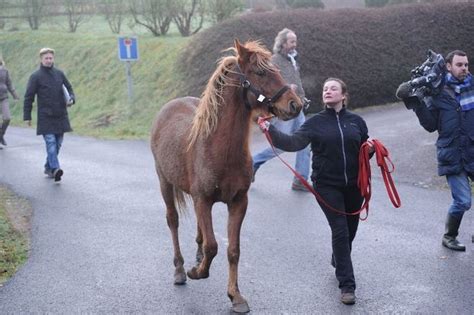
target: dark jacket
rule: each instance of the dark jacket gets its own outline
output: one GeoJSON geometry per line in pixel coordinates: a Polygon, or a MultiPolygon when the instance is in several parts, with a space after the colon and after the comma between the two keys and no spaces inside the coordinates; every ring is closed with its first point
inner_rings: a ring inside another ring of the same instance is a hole
{"type": "Polygon", "coordinates": [[[338,114],[332,108],[326,108],[309,119],[292,135],[283,134],[271,125],[269,129],[274,145],[279,148],[286,151],[298,151],[310,144],[313,155],[312,160],[312,173],[311,177],[313,181],[330,185],[343,186],[356,185],[359,169],[359,153],[361,145],[369,138],[368,131],[365,121],[359,116],[343,108],[338,114]]]}
{"type": "Polygon", "coordinates": [[[71,85],[62,71],[53,67],[46,67],[42,66],[30,76],[24,98],[24,121],[31,120],[31,115],[32,107],[36,94],[37,98],[37,134],[60,134],[65,132],[72,131],[69,121],[66,102],[63,94],[62,85],[64,84],[74,100],[74,93],[71,85]]]}
{"type": "Polygon", "coordinates": [[[8,92],[10,92],[13,97],[17,99],[18,97],[12,84],[9,74],[8,70],[2,65],[0,65],[0,101],[4,100],[8,98],[8,92]]]}
{"type": "Polygon", "coordinates": [[[440,94],[432,97],[432,101],[429,106],[422,105],[415,108],[415,112],[423,128],[430,132],[438,131],[438,138],[436,144],[437,149],[438,173],[440,176],[447,175],[459,174],[463,169],[470,174],[474,174],[474,110],[465,111],[461,111],[459,102],[456,100],[454,91],[446,85],[440,94]]]}

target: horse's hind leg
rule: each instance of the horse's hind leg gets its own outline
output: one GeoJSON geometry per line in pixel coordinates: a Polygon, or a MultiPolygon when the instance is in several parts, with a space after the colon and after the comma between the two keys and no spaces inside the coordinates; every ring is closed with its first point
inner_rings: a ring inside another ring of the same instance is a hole
{"type": "Polygon", "coordinates": [[[167,223],[172,235],[173,244],[174,248],[174,260],[173,260],[175,268],[174,279],[174,284],[180,285],[185,284],[186,280],[186,275],[184,267],[184,260],[182,256],[180,248],[178,232],[179,222],[179,218],[177,210],[175,205],[173,187],[170,183],[166,182],[164,179],[160,179],[160,185],[163,198],[166,205],[166,215],[167,223]]]}
{"type": "Polygon", "coordinates": [[[247,196],[245,193],[228,205],[229,216],[228,223],[228,238],[229,242],[227,254],[228,254],[229,269],[228,290],[228,295],[232,302],[232,310],[237,313],[246,313],[250,311],[248,304],[244,297],[240,293],[238,286],[238,266],[240,255],[240,234],[241,228],[246,212],[248,201],[247,196]]]}

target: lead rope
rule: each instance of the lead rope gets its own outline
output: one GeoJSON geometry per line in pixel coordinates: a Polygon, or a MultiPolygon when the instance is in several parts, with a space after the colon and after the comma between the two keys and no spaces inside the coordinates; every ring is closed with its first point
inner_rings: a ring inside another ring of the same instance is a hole
{"type": "MultiPolygon", "coordinates": [[[[264,133],[274,153],[280,160],[286,166],[291,170],[296,178],[314,195],[316,199],[330,210],[339,214],[346,215],[350,215],[354,216],[366,211],[365,217],[359,219],[363,221],[368,218],[369,210],[369,202],[371,198],[371,175],[369,150],[371,145],[374,147],[378,166],[380,167],[386,188],[391,201],[395,208],[399,208],[401,205],[400,199],[392,178],[391,174],[395,169],[393,162],[390,160],[388,151],[379,140],[374,139],[364,142],[361,147],[359,154],[359,171],[357,183],[364,201],[360,209],[352,213],[348,213],[335,208],[330,205],[314,190],[313,186],[284,160],[281,157],[275,149],[270,135],[267,129],[264,133]],[[391,166],[391,170],[390,171],[385,160],[388,160],[391,166]]],[[[270,117],[263,118],[259,117],[259,122],[263,120],[268,120],[270,117]]]]}

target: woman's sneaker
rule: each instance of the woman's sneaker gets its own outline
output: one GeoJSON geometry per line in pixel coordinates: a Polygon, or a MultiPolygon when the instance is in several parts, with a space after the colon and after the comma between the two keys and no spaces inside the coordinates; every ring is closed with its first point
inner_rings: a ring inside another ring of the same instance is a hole
{"type": "Polygon", "coordinates": [[[355,294],[354,292],[346,292],[341,294],[341,302],[346,305],[351,305],[355,304],[356,299],[355,294]]]}

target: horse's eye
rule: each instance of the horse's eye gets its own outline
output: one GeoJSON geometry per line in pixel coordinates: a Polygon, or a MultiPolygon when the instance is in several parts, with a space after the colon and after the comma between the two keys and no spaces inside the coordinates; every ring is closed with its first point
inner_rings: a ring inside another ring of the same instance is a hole
{"type": "Polygon", "coordinates": [[[264,76],[266,74],[264,69],[259,69],[254,72],[259,76],[264,76]]]}

